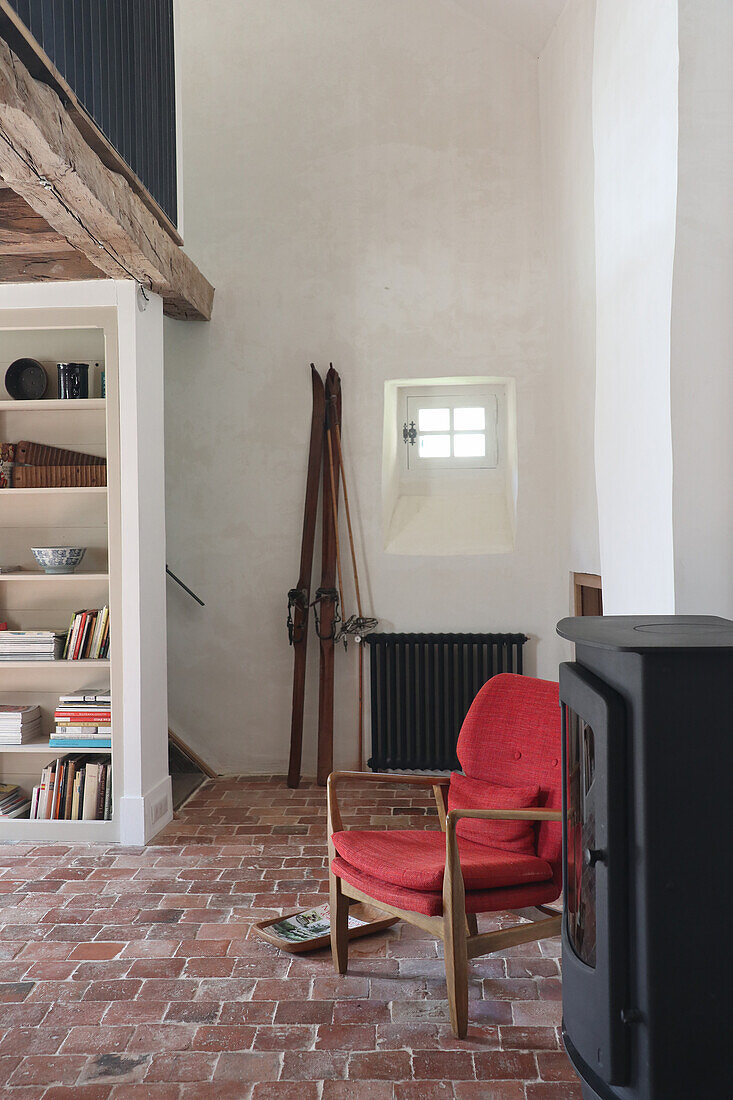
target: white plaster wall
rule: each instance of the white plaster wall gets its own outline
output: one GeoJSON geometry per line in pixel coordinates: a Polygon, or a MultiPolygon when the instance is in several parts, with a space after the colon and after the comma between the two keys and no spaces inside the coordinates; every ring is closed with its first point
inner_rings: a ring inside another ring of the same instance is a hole
{"type": "Polygon", "coordinates": [[[548,326],[550,362],[557,386],[560,457],[556,510],[563,523],[562,568],[567,579],[571,572],[600,573],[600,556],[594,446],[596,298],[592,100],[595,0],[569,0],[539,59],[539,73],[544,203],[548,272],[548,326]]]}
{"type": "Polygon", "coordinates": [[[733,617],[733,495],[730,488],[733,463],[733,208],[731,193],[733,170],[733,5],[727,0],[679,0],[679,165],[672,323],[672,425],[674,445],[674,527],[676,610],[680,613],[712,613],[733,617]]]}
{"type": "MultiPolygon", "coordinates": [[[[384,629],[524,630],[535,637],[527,669],[553,678],[561,650],[553,625],[567,609],[566,561],[559,553],[555,400],[547,363],[537,60],[438,0],[279,0],[275,5],[254,0],[180,0],[180,20],[186,248],[218,288],[211,325],[166,323],[166,376],[168,555],[170,566],[207,600],[203,610],[169,584],[170,711],[172,724],[215,768],[282,773],[287,760],[292,660],[285,633],[286,591],[296,580],[310,408],[309,361],[336,363],[344,382],[344,447],[369,611],[379,616],[384,629]],[[516,551],[498,556],[432,558],[385,556],[381,543],[381,461],[384,382],[391,378],[486,374],[516,377],[519,469],[516,551]]],[[[356,654],[337,654],[337,763],[354,763],[356,654]]],[[[310,677],[306,724],[306,771],[313,768],[316,680],[310,677]]],[[[312,672],[318,654],[311,636],[312,672]]]]}
{"type": "Polygon", "coordinates": [[[675,610],[672,511],[672,446],[670,412],[670,339],[677,187],[677,0],[598,0],[595,25],[593,91],[597,319],[596,464],[605,613],[671,613],[675,610]]]}

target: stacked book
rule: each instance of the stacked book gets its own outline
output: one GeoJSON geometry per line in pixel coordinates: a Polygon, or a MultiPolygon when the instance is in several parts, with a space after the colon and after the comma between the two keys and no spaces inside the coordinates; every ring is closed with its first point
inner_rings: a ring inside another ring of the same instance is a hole
{"type": "Polygon", "coordinates": [[[40,706],[34,705],[0,704],[0,745],[23,745],[38,738],[41,732],[41,721],[40,706]]]}
{"type": "Polygon", "coordinates": [[[71,820],[111,820],[112,802],[112,788],[111,765],[107,759],[80,755],[58,759],[43,769],[39,785],[33,788],[30,809],[30,819],[71,820]]]}
{"type": "Polygon", "coordinates": [[[109,652],[109,607],[77,611],[72,616],[63,649],[63,659],[72,660],[108,658],[109,652]]]}
{"type": "Polygon", "coordinates": [[[25,816],[31,805],[30,801],[17,785],[11,784],[0,784],[0,819],[5,819],[25,816]]]}
{"type": "Polygon", "coordinates": [[[54,714],[55,730],[50,739],[49,746],[53,748],[82,748],[92,751],[111,748],[111,697],[108,691],[94,693],[61,695],[54,714]]]}
{"type": "Polygon", "coordinates": [[[46,661],[59,659],[64,641],[64,634],[52,631],[2,630],[0,634],[0,661],[46,661]]]}

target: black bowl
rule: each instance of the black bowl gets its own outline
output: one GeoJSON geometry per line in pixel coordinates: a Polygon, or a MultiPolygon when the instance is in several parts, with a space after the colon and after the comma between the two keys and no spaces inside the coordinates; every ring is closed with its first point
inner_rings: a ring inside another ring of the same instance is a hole
{"type": "Polygon", "coordinates": [[[40,363],[29,358],[23,358],[12,362],[5,373],[5,386],[8,393],[14,400],[33,400],[43,398],[48,386],[48,377],[44,368],[40,363]]]}

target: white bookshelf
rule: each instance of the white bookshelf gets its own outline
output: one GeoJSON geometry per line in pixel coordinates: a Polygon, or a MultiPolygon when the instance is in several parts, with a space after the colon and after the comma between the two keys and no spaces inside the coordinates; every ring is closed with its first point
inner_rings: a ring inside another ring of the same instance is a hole
{"type": "Polygon", "coordinates": [[[142,843],[172,817],[167,761],[162,425],[162,314],[153,298],[151,316],[142,316],[134,284],[103,281],[94,283],[0,286],[0,441],[16,443],[24,439],[107,458],[107,487],[0,489],[0,564],[21,566],[19,572],[0,574],[0,619],[11,629],[47,629],[66,631],[75,610],[110,606],[110,656],[108,660],[0,661],[0,703],[35,703],[41,707],[42,731],[38,741],[21,746],[0,745],[0,782],[16,782],[29,794],[47,763],[78,750],[52,748],[53,712],[61,693],[111,688],[112,748],[104,752],[112,761],[112,820],[104,821],[0,819],[0,842],[21,840],[142,843]],[[56,398],[55,361],[102,363],[106,371],[106,399],[60,400],[56,398]],[[42,362],[52,384],[43,400],[15,401],[4,390],[5,371],[11,361],[24,356],[42,362]],[[88,548],[77,573],[56,576],[41,572],[29,548],[41,545],[82,545],[88,548]],[[151,388],[150,371],[160,373],[151,388]]]}
{"type": "MultiPolygon", "coordinates": [[[[108,465],[108,487],[9,488],[0,490],[0,514],[2,565],[19,565],[23,572],[0,574],[0,617],[12,629],[67,629],[73,611],[109,604],[111,618],[115,612],[109,573],[114,570],[116,547],[110,548],[110,512],[118,500],[118,459],[115,430],[109,431],[108,416],[117,422],[116,389],[113,384],[110,399],[60,400],[52,398],[24,402],[0,397],[0,438],[11,443],[24,439],[105,457],[108,465]],[[40,572],[29,548],[33,545],[59,545],[67,543],[88,546],[81,568],[92,565],[93,569],[63,576],[40,572]]],[[[52,661],[0,661],[0,703],[38,703],[42,711],[42,738],[23,746],[0,745],[0,781],[18,783],[29,796],[46,764],[77,751],[49,746],[49,737],[54,728],[53,714],[60,693],[110,687],[112,660],[52,661]]],[[[8,839],[31,835],[49,839],[65,837],[115,836],[114,812],[112,822],[14,819],[0,821],[0,830],[8,839]]],[[[88,331],[58,330],[58,360],[82,360],[83,347],[76,346],[95,338],[88,331]]],[[[32,330],[22,333],[28,357],[35,358],[36,332],[32,330]]],[[[96,361],[104,361],[104,331],[97,330],[96,361]]],[[[115,748],[106,753],[112,761],[113,789],[115,782],[115,748]]],[[[44,365],[53,380],[52,367],[44,365]]]]}

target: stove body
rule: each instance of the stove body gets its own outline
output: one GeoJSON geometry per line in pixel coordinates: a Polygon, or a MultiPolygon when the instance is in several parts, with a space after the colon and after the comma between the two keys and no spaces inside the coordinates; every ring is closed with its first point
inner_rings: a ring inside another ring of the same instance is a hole
{"type": "Polygon", "coordinates": [[[731,949],[731,912],[733,872],[733,622],[715,617],[609,617],[565,619],[558,626],[559,633],[576,644],[576,660],[561,666],[564,796],[563,1037],[588,1100],[684,1100],[733,1096],[733,953],[731,949]]]}

